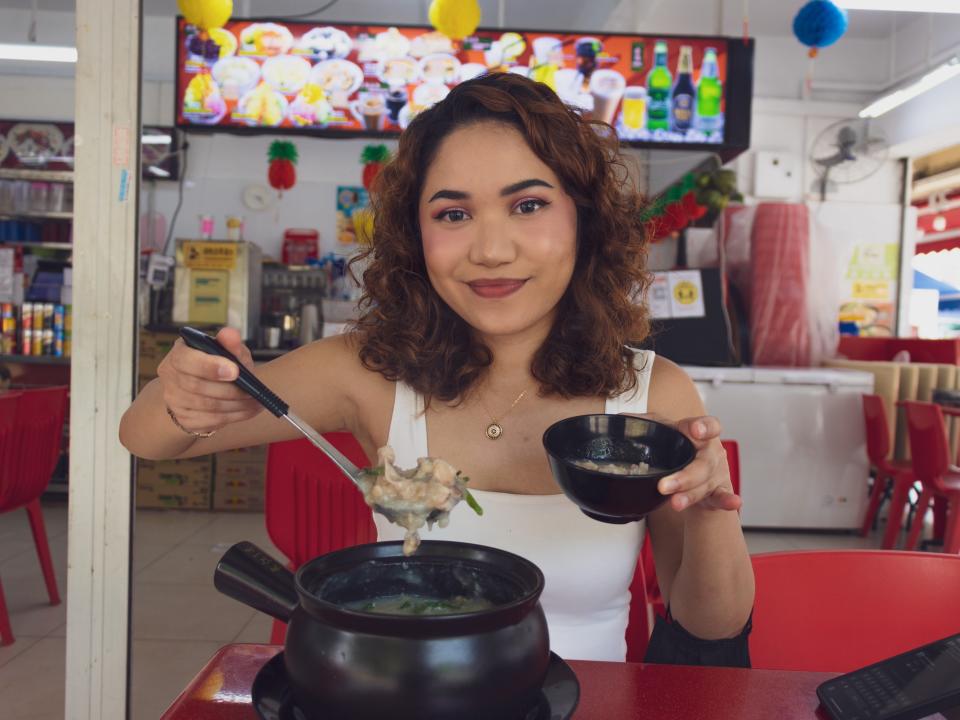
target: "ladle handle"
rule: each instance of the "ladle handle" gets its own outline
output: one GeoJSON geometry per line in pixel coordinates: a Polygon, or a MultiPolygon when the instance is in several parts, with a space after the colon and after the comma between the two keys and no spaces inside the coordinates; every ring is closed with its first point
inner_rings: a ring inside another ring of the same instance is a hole
{"type": "Polygon", "coordinates": [[[189,347],[211,355],[217,355],[225,358],[237,364],[240,373],[234,382],[242,389],[259,402],[276,417],[281,417],[288,412],[289,406],[269,389],[230,352],[220,344],[217,340],[194,328],[184,326],[180,331],[180,336],[189,347]]]}
{"type": "Polygon", "coordinates": [[[284,622],[288,621],[299,603],[293,573],[253,543],[242,541],[232,546],[219,561],[214,574],[214,586],[222,593],[249,606],[284,622]]]}

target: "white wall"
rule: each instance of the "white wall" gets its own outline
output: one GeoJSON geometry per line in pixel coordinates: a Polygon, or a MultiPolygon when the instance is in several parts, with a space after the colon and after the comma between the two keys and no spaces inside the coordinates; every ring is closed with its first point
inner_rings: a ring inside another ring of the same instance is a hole
{"type": "MultiPolygon", "coordinates": [[[[761,34],[757,39],[752,150],[735,161],[743,191],[753,195],[753,150],[776,150],[793,154],[802,167],[800,200],[806,196],[816,175],[805,159],[818,132],[835,120],[855,116],[864,101],[892,75],[906,73],[945,48],[960,35],[960,18],[948,17],[931,31],[926,21],[903,25],[892,43],[880,38],[850,37],[822,53],[815,66],[815,79],[829,78],[832,90],[818,89],[815,97],[846,97],[848,103],[799,102],[807,61],[805,50],[789,35],[761,34]]],[[[241,192],[249,183],[265,184],[269,136],[222,136],[192,135],[187,189],[175,234],[193,235],[198,213],[214,213],[221,228],[225,214],[240,212],[247,219],[247,237],[259,243],[268,254],[277,253],[283,227],[314,227],[320,230],[326,249],[333,247],[335,186],[360,183],[359,154],[365,142],[296,138],[301,155],[298,185],[281,201],[282,223],[273,210],[255,215],[241,206],[241,192]]],[[[608,29],[690,33],[739,33],[739,3],[720,4],[706,13],[700,0],[652,1],[643,6],[624,0],[606,22],[608,29]]],[[[67,120],[72,117],[74,98],[69,68],[53,68],[61,77],[11,74],[37,70],[37,66],[15,68],[0,76],[0,116],[67,120]]],[[[173,79],[174,24],[171,18],[149,16],[144,19],[143,64],[143,115],[145,123],[172,124],[174,114],[173,79]]],[[[889,115],[884,124],[895,143],[918,136],[959,131],[960,92],[944,85],[943,93],[934,93],[889,115]]],[[[832,200],[851,202],[899,202],[900,171],[892,161],[873,177],[859,185],[841,187],[832,200]]],[[[657,154],[648,170],[649,188],[654,192],[702,158],[677,157],[665,152],[657,154]]],[[[40,40],[49,43],[72,43],[73,17],[67,13],[40,13],[40,40]]],[[[29,12],[0,9],[0,41],[23,41],[29,20],[29,12]]],[[[176,202],[176,186],[157,182],[156,209],[168,217],[176,202]]],[[[751,12],[763,22],[763,8],[751,8],[751,12]]]]}
{"type": "MultiPolygon", "coordinates": [[[[754,177],[755,154],[760,151],[777,151],[797,159],[800,177],[798,183],[799,193],[787,199],[796,201],[805,200],[819,200],[819,193],[812,188],[818,176],[809,158],[813,146],[821,131],[839,120],[855,118],[860,106],[856,104],[848,104],[762,99],[754,99],[751,150],[740,156],[735,162],[740,188],[747,195],[763,198],[763,188],[755,186],[754,177]]],[[[901,203],[902,171],[899,162],[892,158],[886,162],[876,174],[856,184],[840,185],[828,197],[828,201],[854,203],[901,203]]]]}
{"type": "MultiPolygon", "coordinates": [[[[199,214],[210,214],[215,217],[216,235],[223,238],[225,215],[238,214],[245,218],[245,239],[256,242],[266,254],[279,259],[283,233],[286,228],[313,228],[320,231],[323,252],[336,250],[336,189],[338,185],[360,186],[362,169],[359,160],[362,149],[370,141],[291,138],[297,147],[300,157],[297,167],[298,182],[292,190],[285,192],[272,209],[254,213],[242,205],[242,192],[250,184],[266,185],[268,146],[274,137],[261,135],[243,136],[190,134],[189,163],[183,203],[175,229],[176,237],[197,237],[199,214]]],[[[177,202],[177,185],[166,181],[152,184],[156,189],[156,210],[169,219],[177,202]]],[[[146,209],[146,197],[141,200],[141,211],[146,209]]]]}

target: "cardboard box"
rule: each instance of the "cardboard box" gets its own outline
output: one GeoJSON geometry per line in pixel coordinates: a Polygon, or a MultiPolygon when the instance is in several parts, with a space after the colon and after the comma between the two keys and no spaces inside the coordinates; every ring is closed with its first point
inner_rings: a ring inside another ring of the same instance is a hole
{"type": "Polygon", "coordinates": [[[252,483],[262,485],[264,484],[266,475],[266,469],[264,465],[253,464],[243,465],[226,465],[218,462],[216,466],[214,474],[216,482],[221,482],[240,481],[246,486],[252,483]]]}
{"type": "Polygon", "coordinates": [[[218,466],[260,465],[265,467],[267,456],[268,444],[220,452],[216,456],[218,466]]]}
{"type": "Polygon", "coordinates": [[[214,497],[213,510],[221,512],[263,512],[264,508],[264,498],[262,493],[258,495],[236,495],[220,493],[216,493],[214,497]]]}
{"type": "Polygon", "coordinates": [[[141,329],[139,336],[139,353],[138,357],[139,371],[139,376],[152,379],[156,376],[158,366],[169,351],[178,337],[176,333],[155,332],[141,329]]]}
{"type": "Polygon", "coordinates": [[[156,461],[140,460],[137,465],[136,499],[138,508],[161,508],[210,510],[213,487],[213,464],[212,455],[192,459],[156,461]]]}
{"type": "Polygon", "coordinates": [[[263,511],[266,476],[266,445],[250,448],[221,452],[216,455],[214,478],[213,509],[219,511],[242,511],[246,512],[263,511]]]}

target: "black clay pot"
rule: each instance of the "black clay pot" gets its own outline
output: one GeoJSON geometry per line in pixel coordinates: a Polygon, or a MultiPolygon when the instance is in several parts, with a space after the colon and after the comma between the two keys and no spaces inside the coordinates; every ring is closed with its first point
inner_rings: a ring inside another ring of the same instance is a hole
{"type": "Polygon", "coordinates": [[[347,548],[309,561],[294,575],[251,543],[238,543],[225,554],[215,572],[215,585],[221,592],[288,623],[284,659],[298,710],[317,720],[447,720],[520,720],[536,705],[549,661],[549,641],[546,621],[539,600],[545,581],[537,566],[516,555],[488,547],[452,542],[424,541],[413,556],[404,558],[400,542],[378,543],[347,548]],[[478,597],[492,602],[493,609],[450,615],[385,615],[346,609],[356,603],[401,594],[435,598],[478,597]]]}
{"type": "Polygon", "coordinates": [[[557,422],[545,431],[543,441],[553,475],[563,491],[585,514],[594,519],[615,524],[640,520],[668,499],[657,488],[660,479],[683,468],[694,459],[696,452],[692,442],[675,428],[651,420],[625,415],[594,414],[572,417],[557,422]],[[609,461],[631,463],[647,463],[654,469],[642,475],[624,475],[586,469],[575,464],[575,460],[609,461]]]}

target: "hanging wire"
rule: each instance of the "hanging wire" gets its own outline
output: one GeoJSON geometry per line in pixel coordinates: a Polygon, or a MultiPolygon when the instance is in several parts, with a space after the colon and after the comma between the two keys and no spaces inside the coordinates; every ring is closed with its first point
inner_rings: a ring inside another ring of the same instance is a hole
{"type": "Polygon", "coordinates": [[[742,7],[742,27],[743,41],[745,45],[749,43],[749,0],[743,0],[742,7]]]}
{"type": "Polygon", "coordinates": [[[328,10],[337,4],[340,0],[330,0],[326,4],[312,11],[305,13],[280,16],[273,16],[274,19],[287,20],[292,20],[312,17],[328,10]]]}
{"type": "Polygon", "coordinates": [[[187,152],[189,145],[186,135],[184,135],[181,150],[182,166],[178,186],[178,200],[169,225],[167,236],[164,243],[162,254],[171,256],[171,243],[173,239],[176,222],[182,206],[184,195],[184,186],[187,174],[189,153],[187,152]]]}
{"type": "Polygon", "coordinates": [[[28,30],[28,42],[33,43],[37,43],[37,24],[38,0],[31,0],[31,11],[30,22],[28,30]]]}

